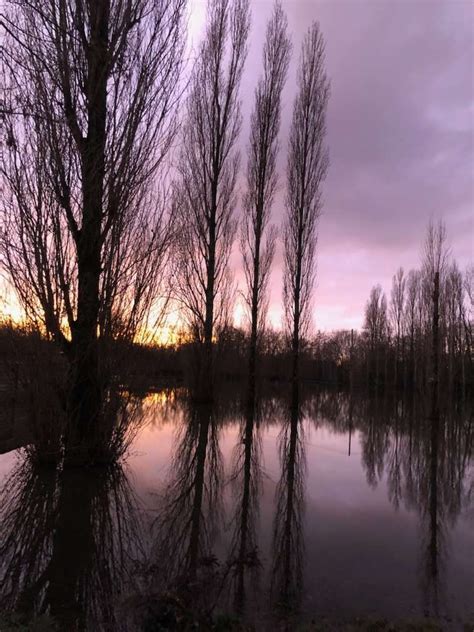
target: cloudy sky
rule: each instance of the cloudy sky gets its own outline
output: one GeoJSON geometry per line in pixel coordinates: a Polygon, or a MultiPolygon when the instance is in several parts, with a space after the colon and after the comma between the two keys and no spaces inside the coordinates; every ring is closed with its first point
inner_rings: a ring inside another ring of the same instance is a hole
{"type": "MultiPolygon", "coordinates": [[[[295,86],[296,68],[302,36],[313,19],[319,20],[326,42],[326,62],[332,90],[328,111],[328,137],[331,165],[324,187],[324,208],[319,227],[318,270],[314,312],[316,328],[360,327],[364,306],[372,285],[379,283],[389,292],[393,273],[401,265],[407,270],[418,265],[422,240],[430,217],[445,219],[452,252],[462,267],[473,261],[474,169],[474,2],[459,0],[340,0],[312,1],[284,0],[294,47],[292,63],[283,99],[282,146],[286,147],[295,86]]],[[[244,121],[241,145],[245,149],[253,92],[260,70],[260,58],[266,22],[272,11],[271,0],[251,0],[252,28],[249,55],[242,87],[244,121]]],[[[277,255],[271,285],[270,317],[276,326],[281,321],[281,248],[277,255]]],[[[192,4],[191,27],[198,27],[205,13],[205,1],[192,4]]],[[[274,209],[275,222],[280,225],[283,214],[283,198],[280,194],[274,209]]],[[[284,186],[285,155],[282,151],[280,170],[281,182],[284,186]]],[[[239,279],[240,257],[235,251],[233,262],[239,279]]]]}
{"type": "MultiPolygon", "coordinates": [[[[328,109],[328,141],[331,163],[324,189],[324,206],[319,228],[317,285],[314,296],[314,325],[316,329],[358,328],[362,325],[364,306],[372,286],[379,282],[389,294],[392,276],[400,265],[408,270],[419,265],[421,246],[429,218],[444,218],[452,251],[462,269],[474,259],[474,3],[468,0],[282,0],[293,42],[293,57],[283,99],[283,116],[281,134],[280,179],[281,189],[273,208],[274,224],[282,224],[286,149],[296,82],[296,71],[302,37],[313,20],[318,20],[326,41],[326,63],[332,91],[328,109]]],[[[261,56],[266,24],[272,12],[273,0],[251,0],[252,22],[249,53],[241,89],[244,120],[240,143],[243,167],[255,86],[261,69],[261,56]]],[[[271,279],[270,320],[277,328],[281,323],[282,255],[280,243],[271,279]]],[[[205,18],[206,0],[190,0],[190,35],[196,50],[205,18]]],[[[231,261],[238,282],[242,282],[241,257],[236,245],[231,261]]],[[[236,318],[238,323],[242,312],[238,308],[236,318]]]]}

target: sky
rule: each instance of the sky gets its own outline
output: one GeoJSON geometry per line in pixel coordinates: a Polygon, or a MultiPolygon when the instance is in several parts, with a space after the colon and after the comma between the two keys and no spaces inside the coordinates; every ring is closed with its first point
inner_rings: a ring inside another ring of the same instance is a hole
{"type": "MultiPolygon", "coordinates": [[[[473,0],[282,0],[293,43],[293,54],[284,94],[280,140],[282,148],[279,160],[280,188],[273,209],[273,221],[279,228],[283,222],[286,151],[296,84],[296,73],[302,37],[313,20],[319,21],[326,43],[326,67],[332,86],[327,115],[328,139],[331,165],[323,189],[324,204],[319,225],[317,257],[317,280],[314,294],[313,329],[361,328],[365,306],[371,287],[379,282],[389,295],[392,276],[400,265],[408,270],[419,265],[422,245],[428,220],[442,218],[446,223],[451,250],[462,269],[474,259],[474,8],[473,0]]],[[[239,142],[244,173],[253,93],[259,77],[265,28],[273,7],[273,0],[250,0],[252,19],[248,58],[241,87],[243,125],[239,142]]],[[[269,319],[276,328],[282,325],[282,248],[279,242],[271,276],[269,319]]],[[[206,0],[190,0],[189,33],[195,51],[206,16],[206,0]]],[[[238,283],[243,284],[241,257],[237,241],[230,261],[238,283]]],[[[13,297],[3,310],[16,312],[13,297]]],[[[236,308],[236,323],[241,323],[241,309],[236,308]]],[[[240,201],[244,180],[239,181],[240,201]]]]}
{"type": "MultiPolygon", "coordinates": [[[[283,0],[293,44],[292,61],[284,93],[280,140],[282,145],[279,167],[281,189],[273,209],[273,222],[279,227],[283,219],[286,149],[296,84],[296,71],[302,37],[313,19],[319,21],[326,43],[326,68],[331,81],[331,96],[327,111],[328,141],[331,165],[323,189],[324,204],[319,226],[317,265],[317,282],[314,294],[314,329],[361,328],[365,304],[372,286],[379,282],[389,295],[393,275],[400,265],[408,270],[419,265],[422,245],[428,220],[441,218],[445,221],[452,253],[462,268],[474,260],[474,27],[474,2],[458,0],[337,0],[315,1],[283,0]]],[[[244,119],[240,143],[244,168],[253,92],[261,69],[260,61],[266,22],[271,14],[272,0],[251,0],[252,26],[248,59],[241,87],[242,108],[244,119]]],[[[276,327],[281,324],[282,256],[280,243],[272,275],[269,318],[276,327]]],[[[196,0],[192,3],[190,26],[196,40],[205,14],[205,2],[196,0]]],[[[232,259],[237,280],[242,281],[240,254],[236,246],[232,259]]]]}

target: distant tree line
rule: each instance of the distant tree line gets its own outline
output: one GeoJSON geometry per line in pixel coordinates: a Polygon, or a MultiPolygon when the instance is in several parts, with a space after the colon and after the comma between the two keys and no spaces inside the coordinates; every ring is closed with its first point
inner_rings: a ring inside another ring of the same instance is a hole
{"type": "MultiPolygon", "coordinates": [[[[434,281],[430,281],[428,265],[424,261],[419,270],[411,270],[407,273],[400,267],[393,277],[389,301],[380,284],[372,288],[365,310],[364,327],[360,330],[318,331],[301,339],[299,357],[299,378],[305,380],[357,388],[427,390],[434,382],[433,337],[434,281]]],[[[473,292],[474,268],[468,265],[463,273],[446,249],[445,263],[439,285],[437,349],[439,379],[444,393],[468,392],[473,386],[473,292]]],[[[148,387],[157,387],[169,380],[190,384],[194,375],[195,343],[184,331],[174,345],[156,346],[117,342],[108,351],[112,363],[118,370],[117,381],[144,393],[148,387]],[[127,356],[127,369],[122,371],[120,358],[127,356]]],[[[264,381],[281,382],[292,378],[292,352],[286,332],[267,326],[258,335],[258,363],[255,370],[255,386],[264,381]]],[[[237,327],[229,324],[221,331],[215,350],[220,375],[226,380],[247,380],[249,373],[248,362],[253,333],[247,327],[237,327]]],[[[25,358],[44,355],[44,346],[37,347],[29,336],[0,326],[0,357],[4,368],[15,355],[25,358]]],[[[445,232],[442,225],[428,227],[428,236],[439,230],[445,232]]]]}
{"type": "Polygon", "coordinates": [[[447,248],[445,225],[441,222],[435,225],[431,222],[428,228],[423,250],[422,268],[406,273],[401,266],[393,277],[389,301],[379,284],[372,289],[365,310],[364,328],[357,345],[355,362],[359,372],[365,368],[367,383],[415,387],[420,388],[430,384],[438,385],[442,382],[445,390],[472,385],[473,371],[473,330],[474,268],[470,264],[463,273],[447,248]]]}
{"type": "MultiPolygon", "coordinates": [[[[363,330],[339,330],[331,332],[318,332],[301,340],[301,377],[329,383],[387,388],[426,389],[433,386],[438,390],[453,392],[473,387],[474,267],[469,264],[464,272],[460,270],[447,245],[446,231],[443,222],[430,222],[423,247],[423,256],[420,269],[406,273],[401,266],[393,277],[389,300],[380,285],[373,286],[366,304],[363,330]]],[[[290,352],[284,333],[268,329],[262,341],[262,371],[266,377],[290,377],[290,352]]],[[[235,330],[227,333],[226,343],[236,350],[244,347],[245,332],[235,330]]]]}

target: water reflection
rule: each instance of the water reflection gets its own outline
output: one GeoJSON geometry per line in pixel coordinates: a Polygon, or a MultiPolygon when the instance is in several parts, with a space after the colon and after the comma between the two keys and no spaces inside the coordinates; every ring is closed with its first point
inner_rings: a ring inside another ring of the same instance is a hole
{"type": "Polygon", "coordinates": [[[303,571],[302,567],[304,550],[303,523],[305,484],[305,449],[304,426],[302,422],[302,404],[297,383],[293,384],[290,404],[283,417],[279,440],[279,451],[281,474],[277,487],[273,534],[273,558],[271,578],[271,591],[276,601],[277,608],[290,613],[298,609],[301,594],[303,578],[303,571]]]}
{"type": "Polygon", "coordinates": [[[213,574],[217,561],[213,551],[213,545],[222,515],[222,498],[223,466],[219,443],[219,430],[217,410],[210,405],[204,404],[191,406],[188,402],[183,402],[184,414],[176,435],[176,446],[172,459],[168,483],[158,510],[158,516],[155,522],[155,550],[156,566],[161,571],[157,579],[163,581],[163,590],[175,590],[181,599],[192,602],[193,607],[201,608],[200,600],[205,601],[204,610],[212,596],[215,578],[213,574]]]}
{"type": "MultiPolygon", "coordinates": [[[[354,392],[310,391],[294,387],[288,395],[241,399],[226,394],[214,405],[192,405],[183,390],[147,398],[140,410],[143,418],[137,438],[138,452],[152,451],[167,438],[172,450],[160,453],[152,467],[167,472],[162,482],[140,489],[140,453],[129,460],[132,477],[119,465],[87,469],[40,468],[31,459],[19,460],[3,483],[1,500],[0,571],[0,609],[35,614],[48,613],[66,630],[143,629],[124,595],[139,594],[153,620],[178,629],[183,620],[208,623],[220,611],[232,611],[255,622],[255,612],[266,621],[325,616],[328,602],[322,576],[330,587],[340,585],[341,616],[357,614],[361,594],[352,572],[364,573],[349,560],[335,557],[336,550],[355,541],[371,579],[369,600],[380,605],[379,616],[392,616],[379,583],[404,591],[406,603],[394,601],[402,616],[425,615],[460,621],[469,617],[467,583],[474,581],[474,571],[462,565],[472,545],[474,419],[467,403],[433,409],[429,399],[366,398],[354,392]],[[345,468],[360,481],[355,500],[349,498],[355,487],[341,488],[337,476],[345,468]],[[393,559],[370,547],[375,534],[386,548],[401,549],[393,559]],[[138,495],[149,494],[146,522],[138,495]],[[371,508],[366,523],[357,503],[371,508]],[[172,599],[173,616],[161,617],[172,599]],[[409,586],[416,568],[419,572],[414,589],[409,586]],[[151,550],[144,545],[151,538],[151,550]]],[[[257,629],[266,629],[260,618],[257,629]]]]}
{"type": "Polygon", "coordinates": [[[255,397],[255,392],[251,391],[247,399],[245,410],[240,422],[238,441],[234,449],[231,478],[234,496],[233,505],[233,530],[231,542],[229,559],[234,566],[233,573],[233,589],[235,609],[239,613],[244,612],[247,598],[247,584],[251,584],[254,593],[258,592],[258,587],[262,563],[260,557],[257,537],[259,513],[259,504],[262,491],[262,456],[261,433],[262,419],[265,419],[270,412],[263,401],[255,397]]]}
{"type": "Polygon", "coordinates": [[[142,525],[134,494],[123,468],[118,465],[87,470],[77,469],[62,471],[39,468],[27,459],[16,465],[4,485],[2,495],[2,525],[0,545],[1,573],[0,603],[2,611],[17,611],[30,616],[48,613],[63,630],[106,629],[120,629],[115,607],[117,597],[130,587],[135,564],[142,555],[142,525]]]}
{"type": "Polygon", "coordinates": [[[332,397],[341,404],[322,407],[325,417],[335,425],[339,425],[340,411],[349,406],[350,428],[355,417],[355,427],[359,430],[362,450],[362,461],[370,487],[376,487],[386,473],[388,499],[396,511],[403,504],[408,511],[416,511],[419,517],[419,559],[420,585],[423,596],[423,611],[426,616],[448,616],[445,577],[449,547],[449,535],[462,511],[472,507],[473,480],[472,475],[473,417],[469,406],[446,405],[440,410],[431,400],[413,396],[408,400],[393,401],[388,398],[368,400],[361,398],[356,402],[340,402],[340,395],[332,397]]]}

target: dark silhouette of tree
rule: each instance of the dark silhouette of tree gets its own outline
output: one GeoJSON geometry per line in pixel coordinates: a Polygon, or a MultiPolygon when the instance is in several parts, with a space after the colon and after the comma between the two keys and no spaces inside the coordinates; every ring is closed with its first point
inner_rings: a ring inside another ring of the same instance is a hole
{"type": "MultiPolygon", "coordinates": [[[[440,293],[446,271],[448,252],[446,248],[446,230],[444,224],[440,221],[436,226],[430,221],[427,232],[424,248],[424,255],[423,268],[429,294],[429,302],[431,314],[430,325],[432,339],[431,346],[431,356],[432,368],[431,379],[433,391],[433,404],[437,408],[439,382],[440,340],[440,293]]],[[[433,409],[433,415],[437,417],[437,411],[433,409]]]]}
{"type": "Polygon", "coordinates": [[[461,382],[465,384],[465,360],[463,350],[463,331],[465,308],[463,282],[463,276],[454,260],[449,266],[446,272],[445,286],[444,290],[444,308],[445,332],[447,347],[447,363],[449,386],[451,391],[453,390],[456,377],[459,377],[461,382]],[[461,376],[456,376],[456,364],[460,364],[461,376]]]}
{"type": "Polygon", "coordinates": [[[250,20],[248,0],[209,0],[206,32],[195,64],[187,104],[182,139],[182,149],[178,167],[179,177],[176,187],[175,204],[179,214],[178,271],[176,280],[181,301],[192,337],[198,346],[197,387],[198,396],[203,399],[211,399],[214,368],[213,346],[218,335],[227,322],[232,285],[228,261],[235,234],[236,224],[233,215],[235,204],[235,190],[239,161],[235,146],[241,126],[239,87],[245,61],[250,20]]]}
{"type": "Polygon", "coordinates": [[[322,204],[321,185],[326,175],[329,161],[327,148],[325,144],[326,128],[326,111],[329,95],[329,83],[324,68],[325,53],[323,36],[317,23],[313,23],[306,34],[303,42],[298,77],[298,87],[294,105],[288,150],[286,212],[283,237],[284,245],[284,303],[286,318],[286,325],[291,342],[292,364],[292,378],[297,379],[301,341],[308,332],[311,319],[311,301],[315,275],[315,255],[317,235],[317,224],[322,204]]]}
{"type": "Polygon", "coordinates": [[[462,272],[446,246],[446,234],[443,223],[429,224],[421,269],[411,271],[406,275],[400,267],[392,279],[391,298],[389,306],[381,285],[373,286],[366,304],[363,331],[355,335],[349,331],[319,332],[309,341],[304,350],[306,358],[304,373],[319,380],[347,384],[354,382],[383,389],[396,388],[425,391],[446,380],[450,396],[466,396],[468,388],[472,388],[472,322],[472,271],[470,267],[462,272]]]}
{"type": "Polygon", "coordinates": [[[417,303],[419,299],[420,285],[421,281],[419,271],[415,270],[410,270],[406,283],[406,293],[407,293],[405,305],[405,327],[409,337],[409,379],[411,384],[416,383],[416,338],[419,327],[417,316],[417,303]]]}
{"type": "Polygon", "coordinates": [[[255,91],[255,103],[251,118],[249,157],[247,165],[247,188],[243,202],[243,215],[241,227],[241,247],[246,284],[245,299],[250,322],[249,359],[249,378],[250,390],[254,389],[257,354],[262,333],[264,329],[267,309],[267,286],[275,248],[276,233],[274,228],[269,226],[272,204],[278,181],[276,168],[279,146],[278,138],[281,115],[281,95],[287,73],[291,48],[291,44],[287,34],[287,19],[279,3],[277,2],[267,28],[263,54],[263,74],[255,91]]]}
{"type": "Polygon", "coordinates": [[[398,384],[399,370],[401,358],[400,357],[401,347],[403,344],[403,326],[404,322],[403,318],[405,307],[405,291],[406,281],[403,268],[401,266],[392,279],[392,283],[390,307],[390,316],[395,334],[395,343],[394,382],[396,386],[398,384]]]}
{"type": "Polygon", "coordinates": [[[153,179],[176,133],[174,114],[183,47],[182,22],[185,0],[134,0],[126,3],[115,0],[83,0],[73,3],[62,0],[33,3],[21,0],[1,17],[7,34],[4,52],[5,86],[3,101],[7,142],[1,169],[7,185],[2,232],[2,260],[26,313],[37,318],[50,337],[59,343],[69,359],[71,369],[69,451],[81,454],[88,436],[94,432],[101,411],[103,379],[98,337],[126,333],[131,338],[144,319],[162,269],[155,268],[165,247],[162,210],[153,210],[153,179]]]}
{"type": "Polygon", "coordinates": [[[385,343],[387,335],[388,322],[387,311],[387,301],[380,284],[372,288],[369,299],[366,305],[364,327],[368,340],[368,347],[367,370],[369,379],[374,380],[377,384],[381,378],[380,361],[380,357],[385,348],[385,343]]]}
{"type": "Polygon", "coordinates": [[[462,315],[464,334],[464,355],[467,356],[467,363],[470,368],[472,375],[473,371],[474,356],[473,351],[473,338],[474,316],[474,264],[470,264],[465,271],[463,283],[463,287],[466,297],[466,301],[467,305],[464,304],[464,295],[462,298],[463,306],[462,311],[462,315]]]}

